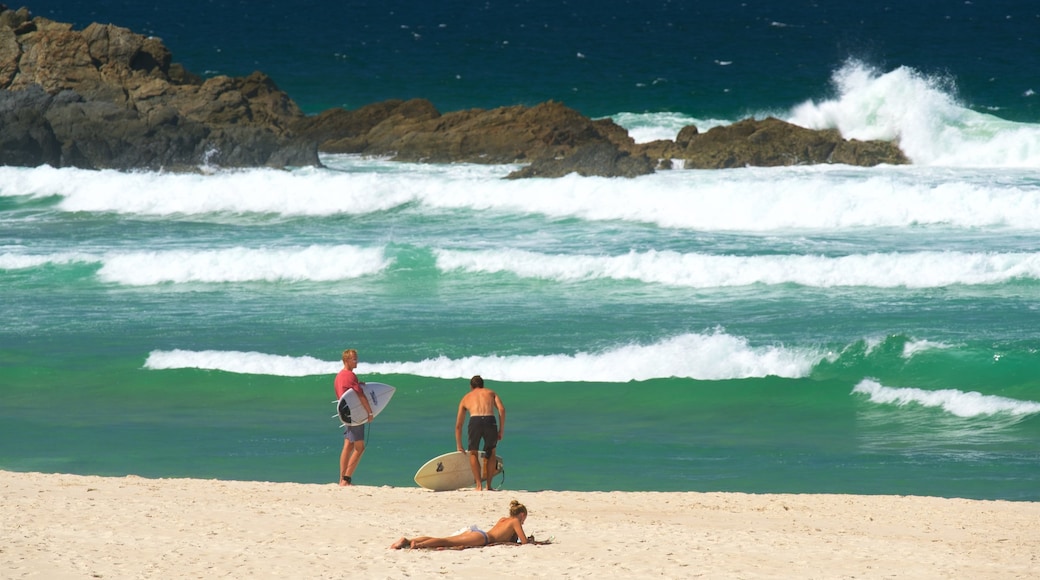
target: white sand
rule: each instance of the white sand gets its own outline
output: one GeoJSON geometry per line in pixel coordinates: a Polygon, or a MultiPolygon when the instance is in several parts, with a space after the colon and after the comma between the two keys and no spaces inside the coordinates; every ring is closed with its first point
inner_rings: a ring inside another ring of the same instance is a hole
{"type": "Polygon", "coordinates": [[[808,495],[756,495],[729,493],[537,492],[430,492],[423,489],[175,479],[112,478],[0,472],[0,578],[464,578],[901,578],[1040,578],[1040,503],[887,496],[808,495]],[[540,539],[555,536],[554,545],[500,546],[444,551],[386,549],[399,536],[448,535],[468,524],[490,528],[516,498],[531,510],[524,530],[540,539]]]}

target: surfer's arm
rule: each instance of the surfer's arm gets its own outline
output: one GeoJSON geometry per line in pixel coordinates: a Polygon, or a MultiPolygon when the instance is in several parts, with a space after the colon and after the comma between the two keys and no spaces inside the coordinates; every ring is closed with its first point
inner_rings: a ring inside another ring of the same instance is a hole
{"type": "Polygon", "coordinates": [[[373,414],[371,406],[368,400],[367,396],[362,389],[358,389],[359,399],[368,414],[369,419],[373,418],[373,414]]]}

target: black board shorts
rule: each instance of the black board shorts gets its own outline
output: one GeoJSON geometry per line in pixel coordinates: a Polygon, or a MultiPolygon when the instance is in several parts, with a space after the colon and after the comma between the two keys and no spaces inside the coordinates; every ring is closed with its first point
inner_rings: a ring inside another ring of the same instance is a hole
{"type": "Polygon", "coordinates": [[[485,453],[489,453],[497,446],[498,438],[498,430],[496,418],[492,415],[487,416],[471,416],[469,420],[468,429],[468,451],[478,451],[480,440],[484,439],[484,449],[485,453]]]}

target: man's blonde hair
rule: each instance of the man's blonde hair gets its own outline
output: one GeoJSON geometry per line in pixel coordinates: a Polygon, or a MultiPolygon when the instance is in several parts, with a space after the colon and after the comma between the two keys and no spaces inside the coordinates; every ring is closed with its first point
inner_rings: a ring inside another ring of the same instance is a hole
{"type": "Polygon", "coordinates": [[[342,356],[342,361],[345,363],[348,357],[352,355],[355,357],[357,356],[357,351],[354,349],[347,349],[343,351],[342,356]]]}

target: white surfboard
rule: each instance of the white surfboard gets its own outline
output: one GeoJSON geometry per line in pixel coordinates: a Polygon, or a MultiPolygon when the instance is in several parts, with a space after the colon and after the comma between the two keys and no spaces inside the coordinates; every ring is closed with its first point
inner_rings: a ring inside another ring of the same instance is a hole
{"type": "MultiPolygon", "coordinates": [[[[455,451],[438,456],[425,463],[416,473],[414,479],[417,484],[424,488],[436,491],[446,491],[475,486],[468,453],[455,451]]],[[[504,463],[502,457],[496,455],[497,463],[494,475],[502,473],[504,469],[504,463]]],[[[484,466],[484,452],[480,451],[478,456],[482,479],[485,479],[484,466]]]]}
{"type": "MultiPolygon", "coordinates": [[[[339,418],[343,425],[357,426],[368,422],[367,412],[362,404],[358,395],[353,389],[348,389],[340,399],[335,402],[337,406],[337,415],[333,416],[339,418]]],[[[361,386],[372,408],[373,417],[378,415],[387,405],[395,391],[394,387],[386,384],[375,382],[366,382],[361,386]]]]}

